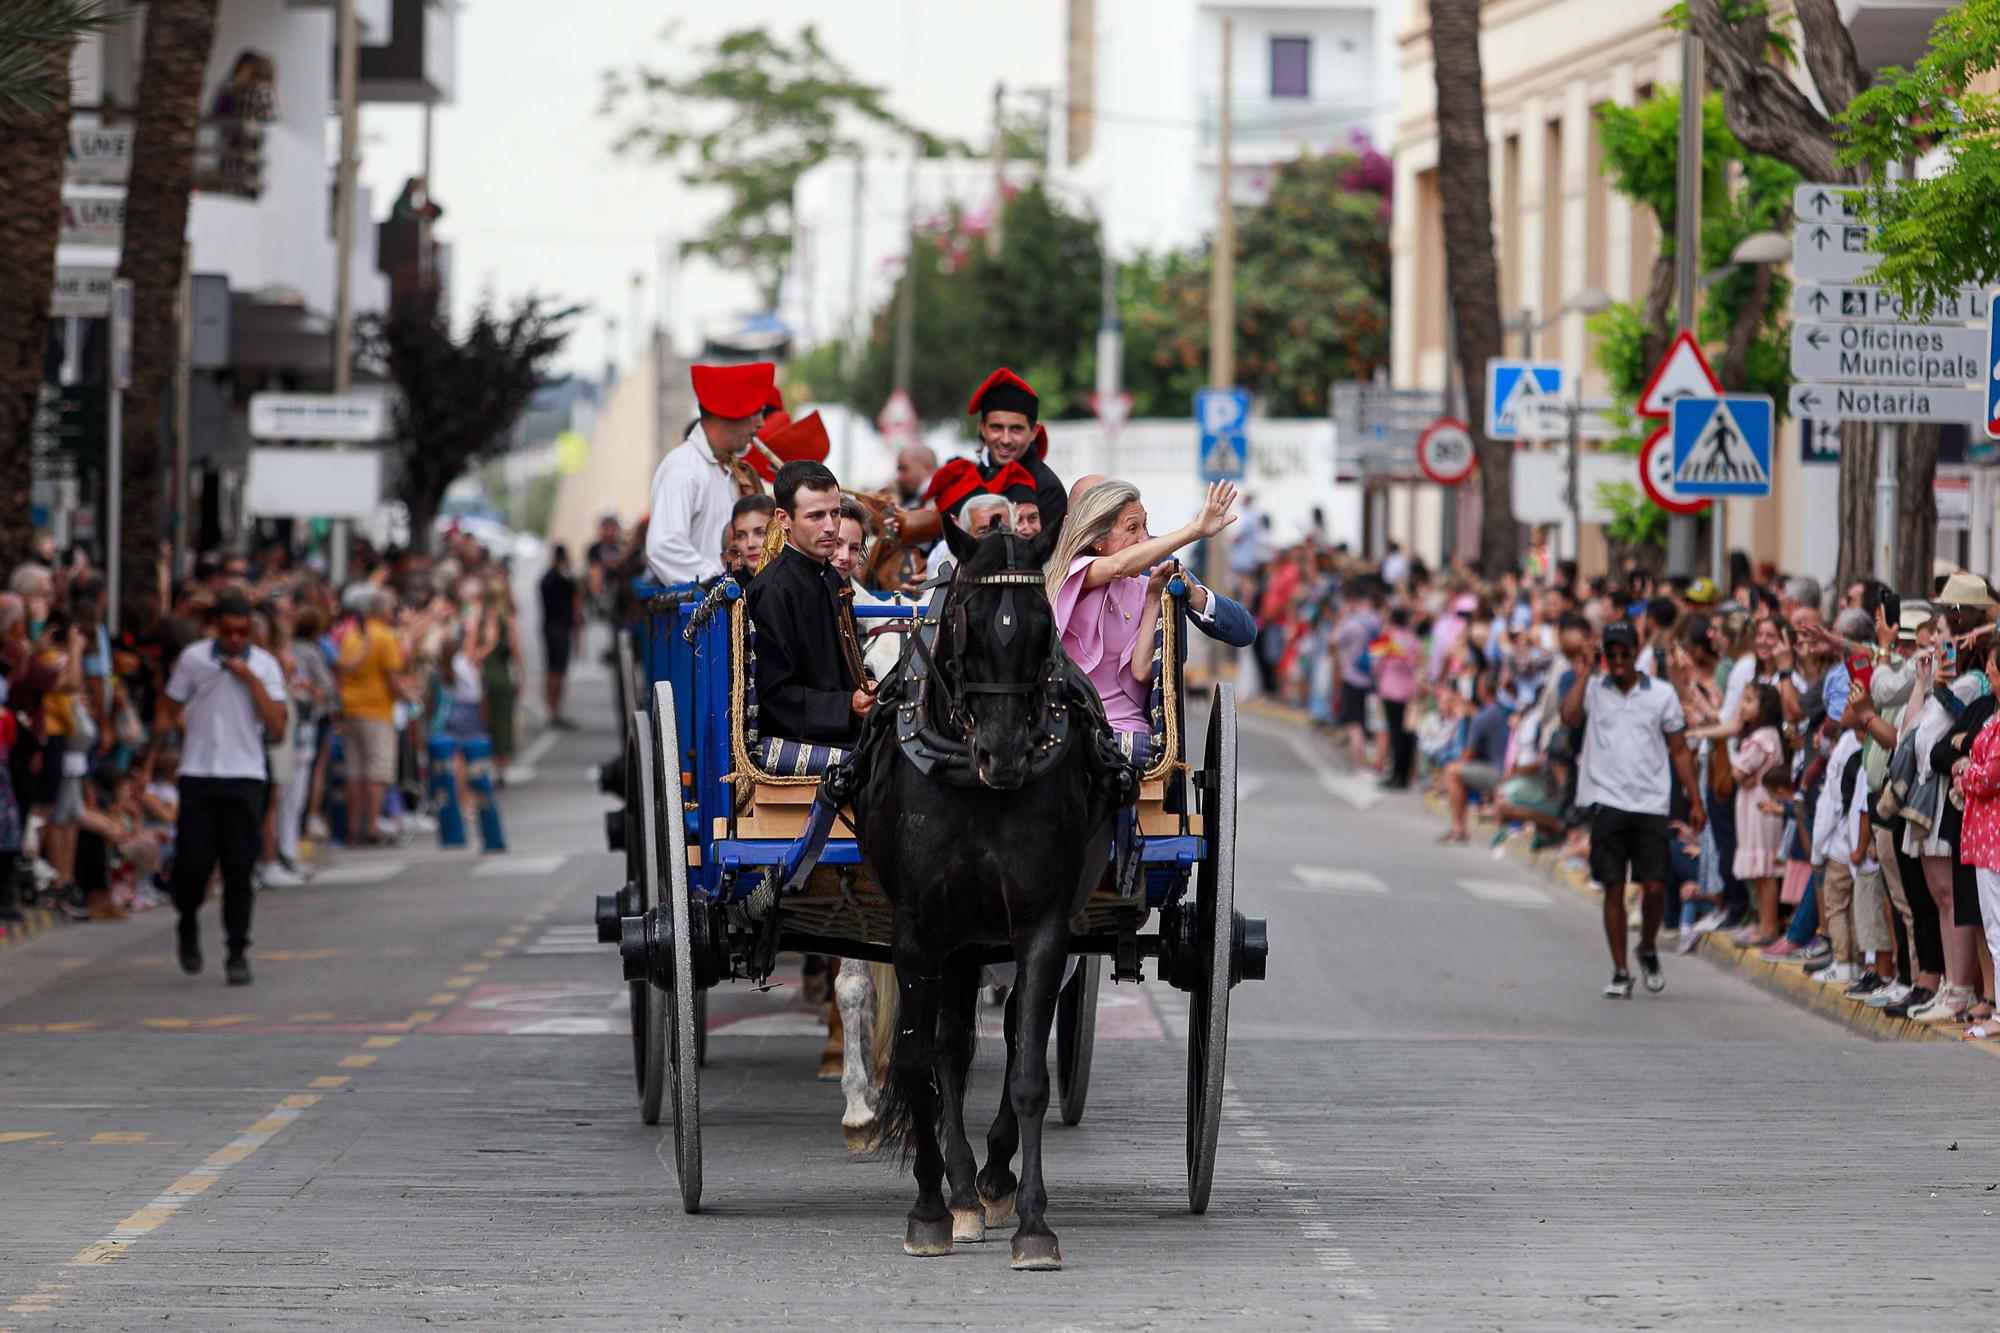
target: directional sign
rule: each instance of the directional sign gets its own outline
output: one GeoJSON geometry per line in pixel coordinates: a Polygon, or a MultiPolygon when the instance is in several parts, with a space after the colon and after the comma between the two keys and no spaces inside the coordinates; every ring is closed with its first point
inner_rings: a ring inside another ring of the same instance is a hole
{"type": "Polygon", "coordinates": [[[1619,438],[1626,432],[1608,415],[1609,399],[1596,397],[1579,404],[1573,400],[1538,399],[1521,417],[1520,438],[1541,441],[1560,441],[1569,438],[1573,415],[1578,440],[1605,441],[1619,438]]]}
{"type": "Polygon", "coordinates": [[[1790,415],[1829,421],[1939,422],[1968,424],[1987,419],[1987,390],[1981,387],[1941,388],[1794,383],[1789,394],[1790,415]]]}
{"type": "Polygon", "coordinates": [[[1985,330],[1969,327],[1858,323],[1834,324],[1802,323],[1792,327],[1790,367],[1794,378],[1876,384],[1911,383],[1955,388],[1984,377],[1988,337],[1985,330]]]}
{"type": "Polygon", "coordinates": [[[1417,441],[1417,460],[1419,468],[1426,477],[1440,485],[1455,486],[1470,476],[1477,463],[1476,449],[1468,426],[1460,418],[1443,417],[1430,424],[1417,441]]]}
{"type": "Polygon", "coordinates": [[[1672,428],[1675,490],[1682,496],[1765,497],[1771,490],[1774,407],[1771,398],[1761,395],[1726,395],[1716,399],[1682,398],[1673,405],[1672,428]]]}
{"type": "Polygon", "coordinates": [[[1490,439],[1526,439],[1521,427],[1532,420],[1539,421],[1540,401],[1560,399],[1564,391],[1563,372],[1560,364],[1494,358],[1487,361],[1486,433],[1490,439]]]}
{"type": "Polygon", "coordinates": [[[1794,231],[1794,273],[1802,281],[1851,282],[1862,278],[1874,269],[1879,259],[1866,248],[1869,229],[1862,226],[1801,223],[1794,231]]]}
{"type": "Polygon", "coordinates": [[[1851,184],[1809,183],[1796,186],[1793,199],[1793,212],[1801,222],[1847,224],[1855,222],[1854,188],[1851,184]]]}
{"type": "Polygon", "coordinates": [[[1692,335],[1683,329],[1676,337],[1642,391],[1637,411],[1641,417],[1669,417],[1673,400],[1684,396],[1713,397],[1720,394],[1721,386],[1692,335]]]}
{"type": "MultiPolygon", "coordinates": [[[[1794,287],[1792,309],[1797,319],[1849,321],[1903,322],[1909,319],[1902,302],[1883,287],[1858,284],[1835,284],[1814,286],[1801,285],[1794,287]]],[[[1983,326],[1988,317],[1989,303],[1985,290],[1963,287],[1941,299],[1928,324],[1975,324],[1983,326]]]]}
{"type": "Polygon", "coordinates": [[[1984,386],[1986,434],[1988,438],[2000,439],[2000,325],[1992,321],[1989,302],[1988,343],[1986,358],[1986,374],[1982,377],[1984,386]]]}
{"type": "Polygon", "coordinates": [[[1640,482],[1647,495],[1655,504],[1671,513],[1684,515],[1699,513],[1710,505],[1711,500],[1682,496],[1675,484],[1671,426],[1662,425],[1650,435],[1643,446],[1639,458],[1640,482]]]}
{"type": "Polygon", "coordinates": [[[386,433],[388,417],[385,400],[374,396],[262,392],[251,395],[249,406],[249,429],[253,439],[331,440],[362,442],[377,440],[386,433]]]}
{"type": "Polygon", "coordinates": [[[1247,437],[1245,433],[1250,406],[1250,394],[1247,389],[1201,389],[1194,394],[1194,414],[1200,431],[1199,464],[1203,481],[1240,480],[1247,475],[1247,437]]]}

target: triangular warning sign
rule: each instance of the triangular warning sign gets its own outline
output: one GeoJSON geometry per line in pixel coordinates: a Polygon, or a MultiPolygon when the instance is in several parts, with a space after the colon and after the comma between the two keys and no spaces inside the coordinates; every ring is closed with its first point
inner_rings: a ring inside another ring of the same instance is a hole
{"type": "Polygon", "coordinates": [[[1721,387],[1694,338],[1685,330],[1678,334],[1644,388],[1637,409],[1639,415],[1649,417],[1667,417],[1672,415],[1672,400],[1683,397],[1713,397],[1721,394],[1721,387]]]}
{"type": "Polygon", "coordinates": [[[1538,425],[1540,419],[1537,406],[1545,396],[1532,369],[1523,366],[1512,388],[1496,414],[1496,423],[1503,433],[1517,435],[1538,425]]]}
{"type": "Polygon", "coordinates": [[[1769,477],[1766,469],[1750,445],[1726,401],[1717,401],[1710,416],[1674,474],[1676,486],[1732,484],[1769,486],[1769,477]]]}

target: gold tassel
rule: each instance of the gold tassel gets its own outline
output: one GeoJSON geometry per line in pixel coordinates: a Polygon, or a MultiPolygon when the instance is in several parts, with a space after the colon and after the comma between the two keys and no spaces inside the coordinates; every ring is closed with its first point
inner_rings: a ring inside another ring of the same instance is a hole
{"type": "Polygon", "coordinates": [[[764,545],[753,573],[761,572],[786,544],[788,533],[774,513],[768,527],[764,545]]]}

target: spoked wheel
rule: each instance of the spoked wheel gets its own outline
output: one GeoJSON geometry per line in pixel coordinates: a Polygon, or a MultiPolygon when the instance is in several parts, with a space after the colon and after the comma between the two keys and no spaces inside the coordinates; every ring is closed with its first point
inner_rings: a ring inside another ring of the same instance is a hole
{"type": "Polygon", "coordinates": [[[1237,741],[1233,684],[1225,681],[1216,685],[1208,725],[1204,764],[1213,783],[1205,792],[1204,831],[1208,851],[1198,867],[1195,938],[1203,966],[1190,998],[1187,1087],[1187,1156],[1191,1212],[1203,1214],[1209,1203],[1224,1091],[1234,915],[1234,848],[1236,831],[1237,741]]]}
{"type": "MultiPolygon", "coordinates": [[[[635,712],[631,764],[637,775],[634,801],[627,806],[627,841],[639,845],[639,913],[647,919],[661,902],[662,857],[659,812],[662,786],[660,763],[652,741],[650,720],[635,712]]],[[[643,1123],[658,1124],[669,1079],[668,1043],[670,1039],[662,990],[648,980],[631,983],[637,990],[633,1022],[635,1040],[641,1056],[640,1097],[643,1123]]]]}
{"type": "MultiPolygon", "coordinates": [[[[631,636],[621,627],[613,626],[615,671],[614,687],[620,717],[629,718],[642,707],[641,696],[633,689],[636,678],[635,652],[631,636]]],[[[643,729],[639,729],[638,734],[644,734],[643,729]]]]}
{"type": "Polygon", "coordinates": [[[667,1050],[673,1086],[676,1158],[685,1212],[698,1212],[702,1187],[700,1115],[700,1072],[706,1012],[705,997],[695,987],[687,877],[686,825],[682,807],[681,756],[672,684],[661,681],[654,686],[653,720],[657,754],[661,757],[664,779],[657,826],[664,834],[659,887],[662,929],[669,934],[672,953],[671,988],[665,992],[665,1023],[672,1036],[667,1050]]]}
{"type": "Polygon", "coordinates": [[[1062,1123],[1073,1126],[1081,1122],[1089,1086],[1102,960],[1097,954],[1080,957],[1076,971],[1059,996],[1056,1021],[1057,1069],[1062,1123]]]}
{"type": "MultiPolygon", "coordinates": [[[[643,714],[634,714],[628,722],[625,749],[625,808],[628,818],[625,843],[626,883],[637,886],[638,901],[635,906],[635,915],[643,916],[650,903],[652,877],[646,837],[639,830],[640,812],[647,809],[640,792],[642,763],[637,740],[645,734],[643,714]]],[[[646,1017],[648,984],[642,980],[628,982],[628,1005],[632,1038],[635,1078],[639,1092],[643,1097],[646,1080],[646,1017]]]]}
{"type": "Polygon", "coordinates": [[[708,1011],[707,990],[696,991],[695,1002],[695,1016],[696,1050],[699,1064],[705,1067],[708,1062],[708,1026],[707,1019],[708,1011]]]}

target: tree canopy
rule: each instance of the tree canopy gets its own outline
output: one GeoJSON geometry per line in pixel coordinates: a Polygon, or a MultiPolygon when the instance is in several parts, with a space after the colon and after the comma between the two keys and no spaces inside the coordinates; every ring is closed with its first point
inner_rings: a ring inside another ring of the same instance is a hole
{"type": "Polygon", "coordinates": [[[11,0],[0,7],[0,122],[42,116],[61,105],[68,78],[67,53],[78,36],[101,29],[125,16],[112,12],[107,0],[11,0]]]}
{"type": "Polygon", "coordinates": [[[687,185],[721,191],[727,202],[700,234],[682,241],[681,253],[703,255],[754,280],[767,308],[775,307],[792,240],[792,201],[798,179],[815,166],[858,147],[855,132],[867,124],[910,137],[924,156],[966,151],[960,144],[930,135],[890,110],[883,87],[860,81],[824,47],[814,26],[806,25],[790,41],[761,27],[732,30],[710,46],[695,48],[697,66],[692,73],[673,73],[641,65],[604,72],[603,112],[625,122],[613,144],[618,152],[678,162],[687,185]]]}

